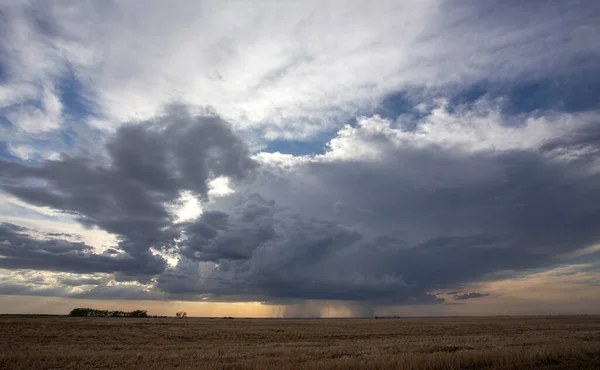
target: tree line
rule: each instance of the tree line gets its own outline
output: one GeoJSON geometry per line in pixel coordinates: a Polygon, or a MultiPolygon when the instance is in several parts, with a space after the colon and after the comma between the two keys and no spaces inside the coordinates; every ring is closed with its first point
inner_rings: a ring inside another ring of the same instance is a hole
{"type": "Polygon", "coordinates": [[[90,308],[74,308],[69,314],[69,316],[82,317],[149,317],[146,310],[136,310],[129,312],[114,310],[116,311],[102,310],[98,310],[90,308]]]}

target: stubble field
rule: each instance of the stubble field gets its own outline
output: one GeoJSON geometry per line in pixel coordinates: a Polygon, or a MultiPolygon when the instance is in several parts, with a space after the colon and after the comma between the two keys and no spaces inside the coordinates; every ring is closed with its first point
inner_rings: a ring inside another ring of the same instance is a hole
{"type": "Polygon", "coordinates": [[[170,319],[82,318],[56,317],[0,317],[0,369],[78,369],[123,368],[142,369],[189,368],[236,369],[269,368],[284,369],[304,368],[369,369],[600,369],[600,316],[580,316],[574,317],[378,319],[352,320],[335,319],[330,320],[170,319]]]}

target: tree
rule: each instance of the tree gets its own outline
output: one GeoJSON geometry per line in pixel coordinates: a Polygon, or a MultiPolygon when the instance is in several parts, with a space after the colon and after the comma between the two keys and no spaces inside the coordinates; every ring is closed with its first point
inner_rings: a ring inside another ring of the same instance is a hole
{"type": "Polygon", "coordinates": [[[91,316],[91,311],[93,311],[92,309],[88,308],[74,308],[69,314],[69,316],[81,317],[84,316],[91,316]]]}
{"type": "Polygon", "coordinates": [[[69,314],[69,316],[80,317],[148,317],[147,310],[135,310],[131,312],[126,312],[117,310],[113,311],[103,310],[99,310],[88,308],[74,308],[69,314]]]}
{"type": "Polygon", "coordinates": [[[127,315],[130,317],[148,317],[147,311],[145,310],[134,310],[127,315]]]}

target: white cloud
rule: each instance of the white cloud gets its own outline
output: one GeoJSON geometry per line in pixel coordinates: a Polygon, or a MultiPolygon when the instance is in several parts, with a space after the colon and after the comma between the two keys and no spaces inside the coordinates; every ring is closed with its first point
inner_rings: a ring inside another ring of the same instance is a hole
{"type": "MultiPolygon", "coordinates": [[[[501,113],[500,107],[485,101],[481,101],[475,109],[459,109],[452,112],[448,110],[447,104],[443,103],[418,120],[414,129],[403,129],[402,122],[384,118],[377,115],[368,117],[364,116],[357,119],[356,126],[346,125],[327,143],[327,151],[321,155],[311,155],[296,156],[289,154],[261,152],[254,155],[255,159],[272,170],[288,172],[308,163],[352,160],[367,161],[381,161],[389,153],[390,149],[436,147],[468,153],[479,152],[498,152],[520,150],[538,150],[548,141],[560,138],[569,133],[587,127],[597,121],[600,117],[598,112],[575,114],[563,113],[544,116],[526,115],[511,118],[509,123],[501,113]]],[[[578,158],[578,152],[569,151],[568,153],[558,153],[557,157],[567,160],[578,158]]],[[[580,154],[589,154],[589,150],[580,154]]]]}
{"type": "Polygon", "coordinates": [[[27,133],[38,133],[57,129],[61,124],[62,104],[56,93],[45,87],[41,92],[39,97],[40,107],[29,104],[20,105],[15,108],[10,108],[5,115],[12,123],[27,133]]]}
{"type": "Polygon", "coordinates": [[[37,219],[22,217],[0,215],[2,222],[6,222],[48,233],[64,233],[71,234],[83,242],[94,247],[98,253],[117,244],[117,238],[112,234],[98,228],[88,229],[73,221],[59,219],[55,220],[41,219],[37,219]]]}
{"type": "Polygon", "coordinates": [[[252,157],[258,161],[262,164],[273,168],[274,169],[276,168],[282,170],[293,170],[295,166],[307,163],[315,159],[311,156],[295,156],[291,154],[285,154],[277,152],[272,153],[268,152],[259,152],[252,157]]]}
{"type": "Polygon", "coordinates": [[[170,207],[170,211],[175,217],[175,222],[181,222],[190,221],[195,219],[202,214],[203,210],[200,202],[197,198],[192,192],[188,191],[183,191],[180,195],[178,199],[170,207]]]}
{"type": "Polygon", "coordinates": [[[100,251],[117,244],[116,236],[97,228],[86,228],[74,220],[72,216],[64,214],[59,211],[46,207],[40,207],[29,204],[4,193],[0,193],[0,221],[14,224],[48,233],[64,233],[71,234],[87,244],[94,247],[100,251]]]}
{"type": "Polygon", "coordinates": [[[30,146],[24,145],[17,145],[9,144],[8,147],[8,151],[13,155],[22,159],[27,160],[31,159],[35,149],[30,146]]]}
{"type": "Polygon", "coordinates": [[[409,146],[413,147],[436,146],[468,152],[488,151],[536,150],[549,140],[558,138],[567,133],[590,124],[599,119],[598,113],[574,114],[559,114],[545,117],[525,116],[517,117],[512,124],[507,123],[497,107],[490,106],[474,110],[468,110],[451,113],[442,105],[420,120],[414,130],[404,130],[392,121],[378,116],[358,118],[356,127],[346,125],[328,144],[329,150],[321,158],[326,159],[347,159],[376,160],[384,156],[390,145],[397,147],[409,146]]]}
{"type": "Polygon", "coordinates": [[[35,87],[30,84],[21,84],[11,83],[9,84],[0,85],[0,108],[4,108],[20,102],[29,98],[35,97],[37,90],[35,87]]]}
{"type": "MultiPolygon", "coordinates": [[[[250,3],[237,1],[164,3],[160,1],[103,3],[50,3],[22,8],[17,6],[10,7],[7,41],[9,53],[16,56],[8,61],[11,73],[17,80],[40,81],[51,87],[67,64],[95,97],[102,117],[93,120],[105,124],[152,117],[165,103],[176,101],[210,107],[241,128],[260,128],[267,139],[308,137],[337,126],[342,119],[375,106],[385,94],[412,86],[436,87],[449,83],[474,81],[480,79],[508,79],[568,71],[570,58],[580,54],[597,55],[597,50],[583,41],[592,39],[599,31],[574,9],[561,15],[560,23],[568,26],[577,20],[580,27],[565,41],[562,32],[558,32],[555,6],[510,17],[479,21],[499,9],[487,9],[484,5],[461,6],[440,0],[418,1],[378,1],[376,5],[364,1],[304,2],[271,1],[250,3]],[[31,9],[51,30],[41,30],[31,19],[31,9]],[[566,47],[572,52],[557,54],[556,50],[566,47]]],[[[39,121],[23,119],[26,128],[39,130],[39,121]]]]}
{"type": "Polygon", "coordinates": [[[21,159],[26,160],[34,160],[43,159],[56,160],[60,158],[60,154],[57,152],[46,148],[36,147],[35,145],[25,144],[9,143],[7,147],[10,154],[21,159]]]}
{"type": "Polygon", "coordinates": [[[229,178],[221,176],[214,179],[209,182],[209,188],[208,195],[212,197],[220,197],[232,194],[234,193],[234,190],[230,188],[229,183],[229,178]]]}

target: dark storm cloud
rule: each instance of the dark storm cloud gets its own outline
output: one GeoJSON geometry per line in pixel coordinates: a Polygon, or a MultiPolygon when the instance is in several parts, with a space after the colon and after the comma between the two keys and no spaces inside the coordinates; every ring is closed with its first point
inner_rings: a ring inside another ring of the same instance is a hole
{"type": "MultiPolygon", "coordinates": [[[[0,264],[9,268],[21,268],[28,264],[31,268],[66,269],[70,271],[77,269],[89,272],[122,270],[131,273],[137,269],[142,274],[159,273],[165,266],[165,260],[150,253],[150,248],[161,249],[171,246],[179,231],[171,228],[173,218],[167,206],[176,201],[181,191],[190,190],[200,198],[206,198],[208,189],[207,181],[214,177],[227,176],[235,181],[244,178],[255,166],[246,146],[232,132],[227,124],[218,117],[191,116],[183,106],[170,106],[164,115],[150,121],[126,125],[119,129],[106,146],[107,160],[78,157],[66,157],[60,160],[47,161],[38,166],[32,166],[0,160],[0,184],[2,190],[34,205],[45,206],[75,215],[78,221],[87,226],[96,227],[118,235],[120,249],[127,254],[121,259],[110,259],[105,256],[87,256],[108,265],[101,268],[91,262],[83,267],[77,267],[68,262],[63,265],[57,260],[53,263],[33,255],[12,260],[1,259],[0,264]],[[116,260],[132,265],[124,269],[109,264],[116,260]]],[[[49,248],[48,241],[31,248],[49,248]]],[[[27,245],[33,245],[34,241],[27,241],[27,245]]],[[[72,244],[73,249],[80,244],[72,244]]]]}
{"type": "MultiPolygon", "coordinates": [[[[168,270],[159,277],[159,288],[167,293],[182,294],[188,293],[212,295],[217,300],[235,295],[257,297],[261,300],[276,303],[286,299],[299,300],[309,299],[366,301],[381,304],[412,304],[439,303],[444,301],[426,292],[433,288],[479,278],[486,273],[504,269],[526,267],[538,262],[529,251],[521,251],[507,241],[483,236],[455,237],[441,237],[408,247],[403,242],[391,237],[382,237],[366,240],[362,234],[333,222],[315,219],[308,219],[273,209],[277,235],[273,239],[255,246],[253,252],[242,259],[230,250],[220,256],[218,269],[211,266],[200,266],[184,257],[174,270],[168,270]]],[[[243,251],[245,245],[241,243],[237,247],[243,251]]]]}
{"type": "Polygon", "coordinates": [[[196,222],[188,224],[184,229],[185,241],[181,244],[185,245],[181,252],[183,256],[193,260],[218,262],[223,259],[230,260],[243,260],[251,258],[256,248],[276,238],[277,236],[274,229],[275,220],[273,218],[273,204],[268,203],[259,196],[255,195],[250,198],[243,206],[239,207],[230,215],[215,211],[206,211],[196,222]]]}
{"type": "Polygon", "coordinates": [[[0,161],[4,190],[33,204],[53,207],[76,215],[82,223],[119,234],[120,244],[101,255],[94,254],[86,244],[29,237],[26,229],[8,225],[3,229],[0,267],[81,272],[113,272],[116,282],[136,281],[155,285],[150,289],[135,284],[99,285],[77,296],[89,298],[130,297],[257,301],[282,304],[307,300],[341,300],[358,302],[368,313],[377,304],[436,304],[444,300],[429,293],[488,278],[489,274],[549,266],[564,259],[567,254],[600,241],[600,176],[594,166],[598,159],[596,129],[591,125],[548,142],[539,149],[503,151],[474,150],[428,145],[399,144],[384,132],[358,140],[355,145],[373,145],[386,154],[375,161],[344,157],[333,160],[317,159],[295,167],[292,171],[278,171],[265,166],[256,172],[254,185],[245,184],[236,195],[204,204],[204,213],[197,220],[176,224],[166,208],[184,189],[206,198],[208,178],[221,175],[240,180],[256,167],[245,148],[217,118],[192,118],[176,109],[158,121],[123,127],[107,145],[107,159],[104,163],[80,157],[46,162],[38,167],[0,161]],[[181,257],[175,267],[168,267],[162,258],[151,254],[150,248],[162,249],[181,257]]]}
{"type": "MultiPolygon", "coordinates": [[[[320,180],[319,188],[336,190],[320,194],[313,211],[326,215],[329,198],[350,205],[356,209],[370,209],[370,213],[361,218],[359,222],[382,232],[394,231],[409,245],[421,245],[420,250],[441,253],[460,244],[452,237],[463,238],[466,244],[519,246],[517,249],[539,254],[538,247],[553,253],[565,252],[594,242],[598,236],[596,225],[600,219],[600,209],[594,205],[600,197],[598,175],[590,171],[584,163],[564,162],[540,153],[521,151],[471,154],[433,148],[420,149],[409,148],[387,153],[389,160],[379,164],[343,163],[321,163],[309,166],[307,175],[320,180]],[[518,245],[528,245],[523,249],[518,245]]],[[[590,162],[596,154],[582,154],[590,162]]]]}
{"type": "Polygon", "coordinates": [[[253,189],[268,195],[275,203],[247,201],[230,213],[236,218],[236,227],[230,230],[225,221],[219,232],[206,228],[201,220],[196,226],[203,225],[196,234],[202,236],[192,249],[212,252],[202,261],[218,261],[218,266],[196,263],[199,254],[182,259],[176,268],[167,270],[158,280],[160,289],[172,294],[207,294],[213,299],[228,299],[232,296],[259,297],[266,301],[277,302],[288,299],[333,299],[396,304],[441,302],[437,297],[426,293],[484,279],[494,274],[550,266],[565,259],[571,252],[600,242],[600,175],[596,167],[599,157],[594,133],[598,131],[593,124],[550,141],[539,149],[503,151],[467,151],[430,145],[419,147],[407,145],[393,146],[390,138],[382,134],[368,143],[384,150],[385,157],[374,162],[354,159],[309,162],[289,172],[266,171],[253,189]],[[219,255],[210,243],[215,238],[239,237],[239,230],[258,230],[265,219],[274,232],[269,240],[249,239],[249,244],[238,242],[227,245],[219,255]]]}
{"type": "MultiPolygon", "coordinates": [[[[253,195],[238,206],[232,214],[232,221],[220,231],[207,232],[204,227],[189,236],[184,243],[182,258],[174,269],[167,270],[158,278],[158,288],[172,295],[200,294],[207,295],[214,300],[232,300],[232,298],[267,301],[271,303],[292,302],[308,299],[353,300],[398,303],[431,303],[440,301],[417,286],[409,286],[396,271],[380,271],[381,265],[364,259],[374,253],[367,244],[361,242],[363,235],[336,222],[312,218],[306,218],[277,207],[274,203],[266,201],[257,195],[253,195]],[[218,266],[197,263],[198,260],[218,262],[218,266]]],[[[188,228],[198,230],[198,225],[206,226],[202,218],[188,228]]]]}
{"type": "Polygon", "coordinates": [[[484,293],[472,292],[470,293],[458,294],[453,297],[456,300],[465,300],[479,298],[490,296],[490,294],[488,293],[484,293]]]}

